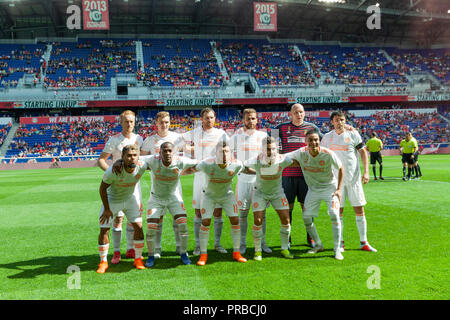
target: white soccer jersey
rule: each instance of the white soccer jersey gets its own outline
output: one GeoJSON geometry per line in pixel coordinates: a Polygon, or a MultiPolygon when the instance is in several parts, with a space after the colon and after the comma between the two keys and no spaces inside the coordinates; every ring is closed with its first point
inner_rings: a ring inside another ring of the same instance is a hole
{"type": "Polygon", "coordinates": [[[254,188],[258,190],[264,194],[273,194],[281,192],[283,193],[282,184],[282,170],[294,162],[290,158],[283,155],[277,154],[277,155],[273,162],[269,165],[267,161],[261,153],[255,158],[248,160],[244,162],[244,166],[254,169],[256,172],[256,180],[254,188]]]}
{"type": "Polygon", "coordinates": [[[194,158],[198,160],[203,160],[215,156],[215,149],[218,142],[222,140],[229,142],[229,138],[225,131],[221,129],[213,128],[206,132],[203,129],[201,125],[193,130],[187,132],[183,134],[183,140],[187,143],[194,142],[194,158]]]}
{"type": "Polygon", "coordinates": [[[225,197],[229,194],[233,194],[232,185],[232,181],[234,176],[238,174],[243,168],[243,164],[238,160],[234,160],[230,163],[224,169],[220,168],[216,162],[216,158],[209,158],[200,162],[196,167],[196,169],[204,173],[206,177],[206,183],[203,190],[205,195],[217,199],[225,197]]]}
{"type": "Polygon", "coordinates": [[[171,131],[169,131],[167,136],[163,137],[159,136],[157,132],[151,133],[144,141],[141,148],[143,152],[144,151],[149,152],[150,155],[155,155],[159,154],[161,144],[165,142],[170,142],[174,145],[176,150],[182,147],[183,141],[182,136],[178,133],[171,131]]]}
{"type": "Polygon", "coordinates": [[[341,161],[344,166],[345,175],[344,173],[343,185],[352,185],[361,180],[360,168],[357,146],[362,143],[362,139],[360,135],[356,130],[350,131],[346,130],[341,134],[337,134],[335,130],[333,130],[326,134],[325,134],[321,141],[321,145],[333,151],[341,161]]]}
{"type": "Polygon", "coordinates": [[[338,169],[343,165],[335,153],[329,149],[324,147],[320,147],[318,155],[314,157],[309,153],[308,147],[303,147],[285,155],[290,158],[298,161],[303,172],[305,180],[310,190],[320,192],[332,188],[332,187],[337,188],[337,179],[333,172],[333,168],[338,169]]]}
{"type": "Polygon", "coordinates": [[[126,146],[132,144],[136,144],[140,148],[142,147],[143,141],[142,137],[132,132],[130,138],[125,137],[120,133],[110,137],[106,143],[102,152],[106,153],[111,154],[113,162],[121,158],[122,154],[122,149],[126,146]]]}
{"type": "Polygon", "coordinates": [[[156,196],[161,199],[167,198],[173,194],[177,188],[178,193],[180,191],[177,187],[179,183],[179,178],[183,170],[195,166],[198,162],[198,161],[182,157],[174,156],[171,164],[166,167],[162,162],[160,155],[153,155],[151,156],[145,156],[140,158],[147,164],[151,171],[151,194],[156,196]]]}
{"type": "MultiPolygon", "coordinates": [[[[132,173],[128,173],[124,168],[121,173],[117,175],[112,172],[112,166],[107,169],[104,174],[102,181],[110,185],[107,190],[108,198],[109,202],[121,202],[125,201],[134,194],[136,186],[144,173],[148,166],[145,162],[139,161],[135,169],[132,173]]],[[[140,198],[136,200],[140,202],[140,198]]]]}

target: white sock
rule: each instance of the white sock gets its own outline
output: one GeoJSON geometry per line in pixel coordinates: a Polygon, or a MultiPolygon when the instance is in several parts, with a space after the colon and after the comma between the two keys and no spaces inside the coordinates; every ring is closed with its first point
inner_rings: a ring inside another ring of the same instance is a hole
{"type": "Polygon", "coordinates": [[[364,215],[360,216],[356,216],[356,222],[360,237],[360,242],[367,242],[367,226],[366,219],[364,215]]]}
{"type": "Polygon", "coordinates": [[[174,218],[173,223],[173,229],[175,237],[175,241],[176,247],[180,247],[181,246],[180,241],[180,235],[178,229],[178,222],[177,224],[174,218]]]}
{"type": "Polygon", "coordinates": [[[195,216],[194,219],[194,230],[195,246],[196,248],[200,247],[200,241],[199,234],[202,223],[202,219],[195,216]]]}
{"type": "Polygon", "coordinates": [[[339,249],[340,245],[340,241],[341,229],[340,219],[336,216],[334,219],[332,216],[332,226],[334,250],[335,250],[339,249]]]}
{"type": "Polygon", "coordinates": [[[340,239],[341,243],[342,242],[344,241],[343,234],[343,214],[341,215],[340,216],[341,229],[340,236],[341,241],[340,239]]]}
{"type": "Polygon", "coordinates": [[[241,227],[241,239],[240,241],[241,245],[246,246],[248,223],[248,211],[246,211],[240,210],[239,220],[239,224],[241,227]]]}
{"type": "Polygon", "coordinates": [[[181,217],[175,220],[176,225],[177,223],[177,227],[176,227],[178,235],[179,243],[176,245],[180,247],[180,254],[186,253],[188,244],[188,235],[187,218],[185,217],[181,217]]]}
{"type": "Polygon", "coordinates": [[[209,239],[210,227],[208,226],[201,225],[200,227],[199,234],[199,238],[200,250],[202,254],[206,254],[207,252],[207,247],[209,239]]]}
{"type": "Polygon", "coordinates": [[[235,225],[231,225],[231,234],[233,245],[233,252],[239,252],[240,243],[241,233],[241,229],[239,224],[235,225]]]}
{"type": "Polygon", "coordinates": [[[128,222],[127,221],[126,230],[127,246],[127,250],[129,250],[134,248],[134,229],[133,225],[128,222]]]}
{"type": "Polygon", "coordinates": [[[156,231],[155,242],[155,250],[160,249],[161,249],[161,244],[162,230],[163,226],[162,222],[159,222],[158,225],[158,227],[156,231]]]}
{"type": "Polygon", "coordinates": [[[284,225],[282,224],[280,228],[281,245],[281,249],[283,250],[287,250],[288,249],[289,235],[290,237],[291,228],[290,224],[286,225],[284,225]]]}
{"type": "Polygon", "coordinates": [[[146,237],[147,243],[148,255],[149,257],[154,256],[155,241],[156,231],[157,233],[158,224],[156,223],[147,223],[147,232],[146,237]]]}
{"type": "Polygon", "coordinates": [[[109,248],[109,242],[108,244],[100,245],[98,245],[98,248],[100,257],[100,261],[107,261],[107,257],[109,248]]]}
{"type": "Polygon", "coordinates": [[[135,259],[139,259],[142,255],[142,253],[144,246],[144,241],[143,239],[141,240],[134,240],[134,241],[135,259]]]}
{"type": "Polygon", "coordinates": [[[310,236],[314,241],[316,245],[317,246],[321,246],[322,244],[320,239],[316,228],[314,223],[312,221],[312,217],[305,217],[303,218],[306,230],[310,236]]]}
{"type": "Polygon", "coordinates": [[[252,229],[252,233],[254,242],[255,252],[260,252],[262,251],[261,246],[262,230],[262,226],[253,225],[252,229]]]}
{"type": "Polygon", "coordinates": [[[112,234],[113,246],[114,252],[120,252],[121,240],[122,234],[122,230],[121,226],[118,228],[112,228],[112,234]]]}
{"type": "Polygon", "coordinates": [[[220,246],[221,237],[222,233],[223,225],[223,219],[222,217],[218,218],[215,217],[214,220],[214,227],[215,243],[215,247],[220,246]]]}

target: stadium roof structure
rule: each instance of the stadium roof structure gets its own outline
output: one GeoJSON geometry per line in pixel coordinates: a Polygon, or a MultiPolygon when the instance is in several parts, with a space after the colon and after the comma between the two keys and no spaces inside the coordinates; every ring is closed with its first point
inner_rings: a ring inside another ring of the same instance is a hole
{"type": "MultiPolygon", "coordinates": [[[[277,32],[254,32],[253,27],[253,1],[245,0],[109,0],[110,31],[90,31],[91,34],[108,36],[113,34],[140,35],[203,35],[266,36],[278,38],[303,39],[313,41],[337,41],[345,43],[402,44],[413,44],[423,47],[429,47],[433,45],[445,45],[450,43],[450,4],[448,0],[341,0],[345,3],[326,3],[331,0],[276,0],[278,15],[278,25],[277,32]],[[366,23],[371,14],[366,11],[368,6],[378,4],[381,11],[381,29],[370,30],[366,23]]],[[[0,39],[33,39],[38,38],[73,37],[87,32],[83,30],[68,30],[66,23],[68,17],[67,8],[71,5],[82,6],[81,0],[0,0],[0,39]]]]}

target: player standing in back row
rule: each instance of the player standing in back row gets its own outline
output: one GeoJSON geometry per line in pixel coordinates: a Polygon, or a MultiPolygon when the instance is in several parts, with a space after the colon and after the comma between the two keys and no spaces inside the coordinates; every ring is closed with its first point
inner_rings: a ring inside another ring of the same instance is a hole
{"type": "MultiPolygon", "coordinates": [[[[291,121],[279,125],[274,129],[278,131],[281,147],[281,153],[284,154],[294,151],[306,146],[306,132],[312,129],[316,129],[321,138],[322,136],[318,127],[311,123],[304,121],[305,115],[305,111],[302,105],[297,103],[292,106],[289,114],[291,121]]],[[[289,214],[291,226],[292,226],[292,214],[294,207],[296,198],[300,204],[303,212],[305,198],[308,191],[308,187],[305,181],[301,167],[288,167],[283,170],[282,185],[287,199],[289,203],[289,214]]],[[[313,242],[308,233],[307,236],[308,245],[313,246],[313,242]]],[[[273,131],[272,136],[276,136],[277,131],[273,131]]],[[[288,243],[291,244],[291,238],[288,243]]]]}
{"type": "MultiPolygon", "coordinates": [[[[103,150],[96,164],[105,172],[109,167],[107,160],[111,155],[113,162],[121,158],[123,147],[130,144],[136,144],[139,148],[142,146],[143,140],[139,135],[133,133],[135,125],[135,113],[130,110],[125,110],[120,116],[120,122],[122,129],[121,133],[114,135],[108,139],[103,150]]],[[[112,233],[114,253],[111,263],[116,264],[120,262],[120,246],[122,234],[122,224],[124,217],[124,212],[119,212],[113,223],[112,233]]],[[[134,228],[128,221],[126,228],[127,247],[126,256],[128,258],[135,258],[134,246],[133,242],[134,236],[134,228]]],[[[140,183],[137,183],[134,193],[140,201],[140,210],[142,214],[142,199],[140,183]]]]}
{"type": "Polygon", "coordinates": [[[344,175],[340,206],[341,238],[340,248],[342,252],[344,251],[343,228],[343,213],[346,199],[348,199],[355,212],[357,228],[360,236],[360,249],[365,251],[374,252],[378,251],[368,243],[367,236],[367,225],[364,207],[366,202],[362,183],[367,184],[369,181],[368,156],[361,137],[359,133],[355,130],[350,131],[345,129],[346,118],[344,113],[340,111],[336,111],[331,114],[330,118],[334,129],[326,134],[322,137],[321,145],[331,150],[335,153],[342,163],[344,168],[344,175]],[[361,157],[363,165],[363,175],[361,179],[361,173],[358,152],[361,157]]]}

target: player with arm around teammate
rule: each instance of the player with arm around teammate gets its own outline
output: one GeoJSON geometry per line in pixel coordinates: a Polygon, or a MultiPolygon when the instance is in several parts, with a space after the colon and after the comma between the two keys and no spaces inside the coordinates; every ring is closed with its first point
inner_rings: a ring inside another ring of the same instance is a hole
{"type": "MultiPolygon", "coordinates": [[[[122,128],[121,133],[112,136],[108,139],[102,152],[99,157],[97,164],[104,172],[109,168],[107,161],[110,156],[114,162],[121,158],[122,150],[125,145],[134,144],[141,148],[143,142],[141,137],[133,132],[135,125],[135,113],[130,110],[125,110],[120,116],[120,123],[122,128]]],[[[119,212],[113,223],[112,233],[114,253],[111,263],[116,264],[120,262],[120,246],[122,235],[122,224],[124,217],[124,212],[119,212]]],[[[134,245],[133,247],[134,229],[131,223],[127,223],[126,228],[127,247],[126,256],[128,258],[135,258],[134,245]]],[[[136,184],[135,194],[140,200],[140,209],[142,212],[142,199],[140,183],[136,184]]]]}
{"type": "Polygon", "coordinates": [[[281,241],[281,253],[283,257],[292,259],[293,255],[289,252],[288,248],[290,231],[289,204],[284,193],[282,186],[282,170],[294,162],[289,158],[284,155],[278,154],[278,147],[276,139],[272,137],[266,137],[262,143],[262,152],[255,158],[250,159],[244,162],[247,171],[256,173],[256,180],[253,187],[253,196],[252,203],[254,218],[254,224],[252,228],[255,250],[254,260],[261,261],[262,257],[261,239],[263,234],[262,231],[262,221],[267,207],[272,205],[279,216],[281,223],[280,233],[281,241]]]}
{"type": "Polygon", "coordinates": [[[368,243],[367,236],[367,225],[364,207],[367,203],[364,194],[363,185],[369,182],[368,156],[360,135],[357,130],[349,131],[345,129],[346,118],[344,113],[340,111],[334,111],[330,117],[334,129],[323,136],[321,141],[321,145],[333,151],[344,165],[344,176],[342,194],[340,205],[341,239],[340,248],[342,252],[344,251],[343,228],[343,213],[346,199],[348,198],[355,212],[357,228],[360,236],[360,249],[365,251],[374,252],[378,251],[368,243]],[[358,154],[360,155],[363,165],[363,175],[361,176],[358,154]]]}
{"type": "Polygon", "coordinates": [[[216,147],[216,156],[202,161],[194,167],[195,170],[203,172],[206,176],[206,182],[202,188],[202,195],[200,203],[202,222],[199,234],[200,246],[200,258],[196,265],[202,266],[206,264],[207,260],[207,248],[209,237],[210,225],[214,210],[217,206],[223,208],[229,218],[231,225],[231,234],[233,245],[233,260],[240,262],[248,262],[241,255],[239,251],[240,243],[240,229],[237,202],[233,192],[232,185],[233,177],[239,173],[243,168],[243,164],[238,160],[232,159],[230,147],[227,142],[223,141],[218,143],[216,147]]]}
{"type": "Polygon", "coordinates": [[[312,254],[323,251],[323,246],[312,218],[318,216],[321,202],[325,201],[328,208],[328,213],[331,219],[332,225],[334,256],[338,260],[343,260],[344,258],[339,248],[340,242],[340,230],[341,226],[339,218],[339,204],[341,199],[342,185],[344,174],[344,169],[341,162],[334,152],[324,147],[320,147],[320,138],[319,133],[314,129],[310,129],[306,134],[306,140],[307,146],[290,153],[286,155],[297,163],[302,169],[308,189],[304,204],[303,219],[307,232],[315,242],[315,246],[307,252],[312,254]],[[333,168],[338,170],[338,178],[333,173],[333,168]]]}
{"type": "Polygon", "coordinates": [[[113,221],[117,216],[119,212],[123,212],[134,229],[134,250],[136,254],[134,265],[137,269],[146,269],[141,258],[144,242],[144,237],[142,229],[142,219],[140,211],[140,200],[134,193],[135,187],[147,168],[147,164],[138,161],[139,153],[139,149],[135,144],[124,146],[122,153],[122,157],[124,165],[124,170],[119,174],[114,174],[111,167],[106,170],[101,183],[99,192],[103,205],[100,211],[100,215],[99,219],[100,225],[100,233],[98,239],[98,248],[101,260],[96,273],[104,273],[108,268],[107,256],[109,247],[109,231],[113,221]]]}

